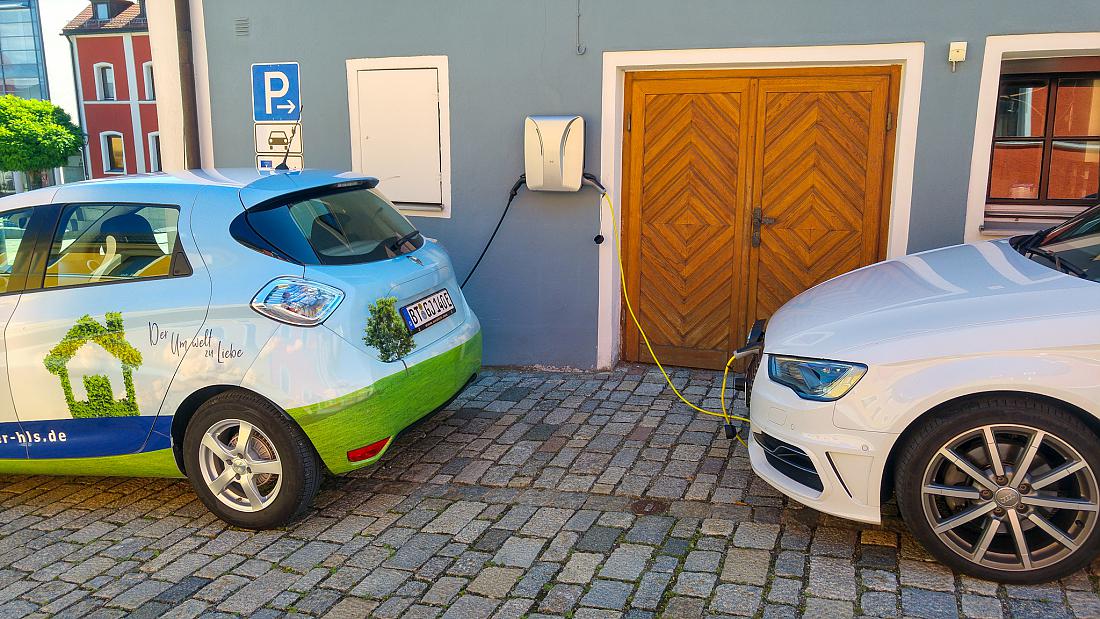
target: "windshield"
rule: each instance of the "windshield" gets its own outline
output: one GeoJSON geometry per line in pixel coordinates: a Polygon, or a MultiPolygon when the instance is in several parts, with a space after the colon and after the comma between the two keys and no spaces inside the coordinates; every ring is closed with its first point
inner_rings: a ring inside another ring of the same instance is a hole
{"type": "Polygon", "coordinates": [[[248,210],[248,223],[271,244],[303,264],[345,264],[369,262],[390,258],[413,251],[423,245],[424,240],[414,226],[380,195],[373,190],[359,188],[316,195],[286,204],[267,205],[248,210]]]}
{"type": "Polygon", "coordinates": [[[1062,270],[1079,270],[1075,274],[1097,282],[1100,278],[1100,206],[1095,206],[1054,229],[1043,234],[1043,239],[1035,245],[1043,252],[1034,256],[1038,261],[1050,263],[1055,261],[1067,263],[1062,270]]]}
{"type": "Polygon", "coordinates": [[[1037,261],[1092,281],[1100,281],[1100,220],[1100,205],[1097,205],[1065,223],[1054,228],[1042,231],[1031,237],[1024,237],[1019,241],[1014,243],[1018,250],[1030,256],[1037,261]]]}

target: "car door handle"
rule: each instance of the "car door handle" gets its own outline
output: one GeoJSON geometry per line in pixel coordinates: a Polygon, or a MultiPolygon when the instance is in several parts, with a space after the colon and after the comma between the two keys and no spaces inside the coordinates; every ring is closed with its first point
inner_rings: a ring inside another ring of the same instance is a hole
{"type": "Polygon", "coordinates": [[[762,207],[754,207],[752,214],[752,247],[759,247],[761,242],[761,230],[763,225],[772,225],[776,223],[776,219],[771,217],[763,217],[762,207]]]}

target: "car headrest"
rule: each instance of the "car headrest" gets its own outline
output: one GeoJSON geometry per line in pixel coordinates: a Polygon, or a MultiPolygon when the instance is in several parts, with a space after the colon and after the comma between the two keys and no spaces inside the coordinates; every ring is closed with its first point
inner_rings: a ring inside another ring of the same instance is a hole
{"type": "Polygon", "coordinates": [[[153,245],[157,244],[153,229],[146,219],[134,213],[130,213],[112,217],[104,222],[101,226],[99,235],[100,239],[104,239],[108,236],[113,236],[118,244],[140,244],[153,245]]]}

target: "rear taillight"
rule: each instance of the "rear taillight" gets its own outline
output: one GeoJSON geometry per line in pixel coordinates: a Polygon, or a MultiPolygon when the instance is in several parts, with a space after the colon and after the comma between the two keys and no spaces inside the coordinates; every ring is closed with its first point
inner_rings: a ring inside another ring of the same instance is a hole
{"type": "Polygon", "coordinates": [[[358,462],[372,458],[378,455],[389,443],[391,436],[376,442],[347,452],[347,457],[350,462],[358,462]]]}
{"type": "Polygon", "coordinates": [[[298,326],[317,326],[328,318],[344,298],[344,292],[334,287],[299,278],[277,278],[262,288],[253,299],[251,307],[261,314],[278,321],[298,326]]]}

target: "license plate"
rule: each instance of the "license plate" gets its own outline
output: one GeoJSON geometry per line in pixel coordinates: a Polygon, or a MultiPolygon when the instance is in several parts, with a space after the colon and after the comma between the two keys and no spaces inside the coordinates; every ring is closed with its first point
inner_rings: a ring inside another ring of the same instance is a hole
{"type": "Polygon", "coordinates": [[[425,329],[455,313],[456,308],[447,290],[443,289],[401,308],[401,314],[405,321],[407,326],[412,333],[416,333],[425,329]]]}

